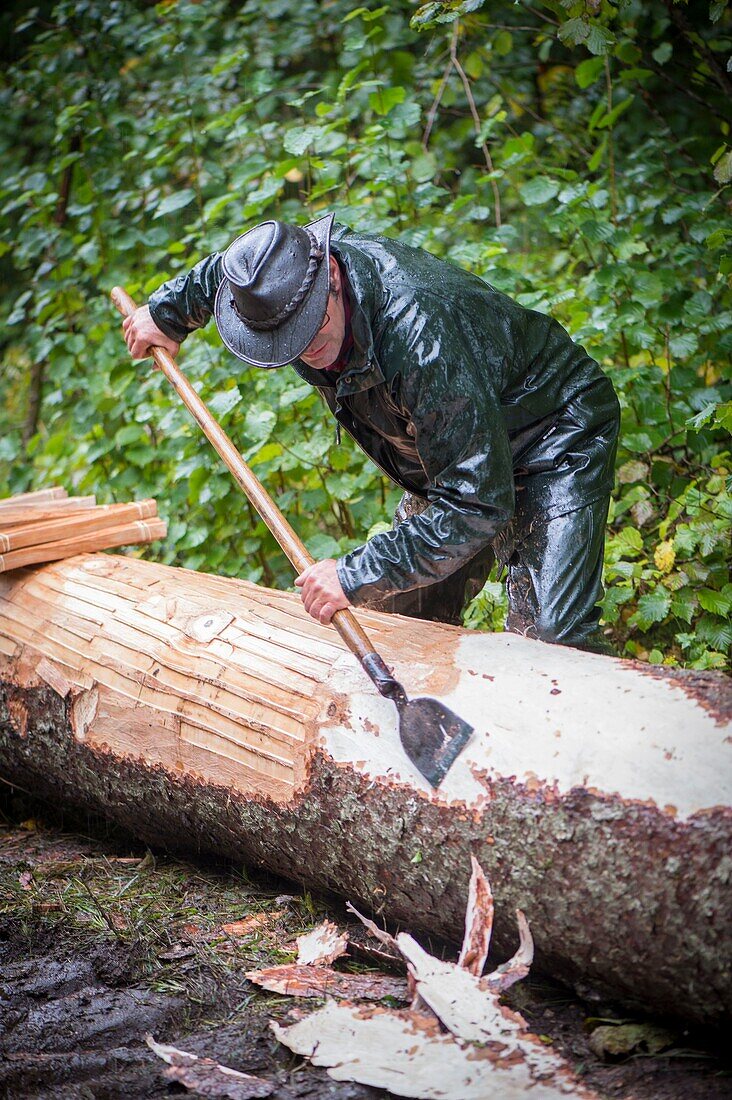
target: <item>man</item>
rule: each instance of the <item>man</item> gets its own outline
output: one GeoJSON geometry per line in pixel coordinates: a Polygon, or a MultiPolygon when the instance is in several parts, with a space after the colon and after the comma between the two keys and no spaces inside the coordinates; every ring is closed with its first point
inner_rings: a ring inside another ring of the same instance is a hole
{"type": "Polygon", "coordinates": [[[164,284],[123,325],[132,357],[144,358],[153,344],[177,354],[180,341],[214,315],[224,345],[241,360],[268,369],[289,364],[321,393],[337,420],[374,461],[405,493],[393,527],[337,560],[317,562],[296,579],[307,611],[323,623],[350,604],[457,622],[465,600],[481,588],[495,556],[507,567],[508,630],[549,642],[605,650],[598,628],[604,534],[618,431],[619,405],[611,384],[593,360],[550,318],[522,307],[480,279],[425,252],[385,238],[351,232],[327,215],[303,228],[269,220],[238,237],[225,252],[206,257],[188,273],[164,284]]]}

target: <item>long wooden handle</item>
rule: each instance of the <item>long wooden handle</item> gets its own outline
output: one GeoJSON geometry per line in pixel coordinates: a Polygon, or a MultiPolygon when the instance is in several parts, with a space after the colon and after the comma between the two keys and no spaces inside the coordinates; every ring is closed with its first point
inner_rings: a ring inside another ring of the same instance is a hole
{"type": "MultiPolygon", "coordinates": [[[[186,378],[169,352],[160,347],[152,347],[150,351],[156,364],[176,390],[181,399],[252,504],[259,514],[299,574],[314,561],[305,546],[257,478],[250,469],[233,443],[215,419],[186,378]]],[[[362,661],[375,653],[374,647],[351,611],[344,609],[334,613],[332,621],[346,645],[362,661]]],[[[122,316],[130,316],[137,308],[135,302],[123,288],[115,287],[111,293],[112,302],[122,316]]]]}

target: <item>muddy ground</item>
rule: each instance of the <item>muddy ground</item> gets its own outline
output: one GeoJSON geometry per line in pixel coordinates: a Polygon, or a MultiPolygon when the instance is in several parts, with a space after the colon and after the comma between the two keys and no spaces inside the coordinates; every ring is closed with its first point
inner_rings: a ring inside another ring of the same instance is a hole
{"type": "MultiPolygon", "coordinates": [[[[295,938],[326,916],[351,930],[357,943],[344,966],[362,970],[375,967],[360,926],[354,926],[338,899],[315,897],[293,884],[212,862],[184,863],[161,852],[150,852],[124,833],[93,817],[70,817],[6,785],[0,791],[0,1095],[10,1098],[123,1098],[195,1095],[164,1076],[166,1066],[145,1044],[146,1035],[275,1083],[274,1100],[374,1100],[389,1094],[361,1085],[335,1082],[279,1045],[269,1029],[270,1019],[284,1019],[299,1002],[260,990],[243,977],[247,970],[293,960],[295,938]]],[[[720,1037],[685,1033],[660,1021],[631,1020],[612,1004],[584,1004],[559,984],[535,977],[513,988],[508,999],[603,1097],[633,1100],[732,1100],[732,1069],[720,1053],[720,1037]],[[597,1056],[599,1034],[622,1049],[597,1056]]]]}

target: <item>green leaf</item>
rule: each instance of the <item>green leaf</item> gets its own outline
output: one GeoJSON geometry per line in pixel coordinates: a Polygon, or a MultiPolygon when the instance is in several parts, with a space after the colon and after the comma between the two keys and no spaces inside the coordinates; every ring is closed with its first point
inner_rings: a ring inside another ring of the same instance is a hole
{"type": "Polygon", "coordinates": [[[643,548],[643,542],[641,533],[637,528],[631,527],[627,527],[622,530],[614,537],[614,540],[624,551],[641,552],[643,548]]]}
{"type": "Polygon", "coordinates": [[[248,438],[260,445],[270,438],[277,421],[276,414],[270,409],[261,405],[254,405],[249,408],[245,420],[245,431],[248,438]]]}
{"type": "Polygon", "coordinates": [[[597,171],[604,158],[607,148],[608,140],[608,136],[604,135],[599,145],[588,161],[588,169],[592,172],[597,171]]]}
{"type": "Polygon", "coordinates": [[[283,143],[285,150],[295,156],[300,156],[316,141],[326,132],[325,127],[314,125],[298,128],[294,128],[287,131],[285,135],[283,143]]]}
{"type": "Polygon", "coordinates": [[[708,235],[705,240],[707,247],[711,249],[716,249],[724,246],[727,239],[731,235],[729,231],[723,228],[718,228],[708,235]]]}
{"type": "Polygon", "coordinates": [[[115,433],[115,445],[122,448],[134,443],[147,442],[147,437],[142,425],[136,424],[124,425],[115,433]]]}
{"type": "Polygon", "coordinates": [[[732,649],[732,623],[728,620],[710,615],[705,615],[699,621],[696,628],[697,638],[723,653],[728,652],[732,649]]]}
{"type": "Polygon", "coordinates": [[[697,606],[697,602],[692,590],[689,588],[684,588],[673,594],[671,602],[671,614],[691,624],[697,606]]]}
{"type": "Polygon", "coordinates": [[[560,188],[559,182],[547,176],[537,176],[521,185],[519,189],[522,198],[525,204],[531,206],[544,204],[557,195],[560,188]]]}
{"type": "Polygon", "coordinates": [[[241,394],[237,386],[233,388],[221,391],[216,394],[207,403],[209,408],[214,415],[219,418],[225,417],[242,399],[241,394]]]}
{"type": "Polygon", "coordinates": [[[590,24],[582,18],[571,18],[564,23],[560,28],[558,36],[560,40],[566,45],[577,45],[586,40],[590,32],[590,24]]]}
{"type": "Polygon", "coordinates": [[[673,48],[670,42],[665,41],[652,51],[652,58],[660,65],[664,65],[669,61],[673,54],[673,48]]]}
{"type": "Polygon", "coordinates": [[[602,602],[602,617],[605,622],[609,624],[615,623],[619,618],[619,610],[621,606],[634,597],[634,591],[631,587],[627,587],[615,585],[607,589],[605,596],[602,602]]]}
{"type": "Polygon", "coordinates": [[[732,605],[732,601],[728,598],[724,596],[722,592],[708,588],[701,588],[697,593],[698,602],[703,609],[723,617],[728,615],[732,605]]]}
{"type": "Polygon", "coordinates": [[[396,105],[404,102],[406,98],[406,90],[402,87],[396,86],[381,89],[373,93],[369,97],[369,102],[372,108],[378,115],[383,116],[387,115],[396,105]]]}
{"type": "Polygon", "coordinates": [[[654,623],[662,622],[668,616],[671,606],[671,595],[664,587],[659,586],[641,597],[638,602],[637,610],[630,620],[631,624],[637,626],[644,631],[654,623]]]}
{"type": "Polygon", "coordinates": [[[193,189],[187,188],[169,195],[164,198],[158,206],[154,215],[156,219],[168,214],[173,213],[185,207],[195,199],[196,194],[193,189]]]}
{"type": "Polygon", "coordinates": [[[698,338],[694,332],[686,332],[672,337],[669,341],[669,349],[672,355],[676,358],[684,358],[696,351],[698,347],[698,338]]]}
{"type": "Polygon", "coordinates": [[[611,128],[617,120],[632,104],[635,97],[630,95],[619,103],[609,112],[603,116],[597,124],[597,129],[611,128]]]}
{"type": "Polygon", "coordinates": [[[310,552],[315,559],[319,561],[326,559],[339,557],[341,553],[340,545],[333,537],[319,533],[312,536],[306,540],[307,546],[310,552]]]}
{"type": "Polygon", "coordinates": [[[504,57],[510,53],[513,45],[513,37],[509,31],[503,29],[497,34],[493,40],[493,49],[499,56],[504,57]]]}
{"type": "Polygon", "coordinates": [[[648,452],[652,450],[653,446],[651,438],[646,432],[635,432],[627,434],[624,438],[623,443],[628,450],[640,453],[643,452],[648,452]]]}
{"type": "Polygon", "coordinates": [[[687,524],[679,524],[674,535],[673,543],[677,554],[685,556],[692,554],[698,543],[698,534],[687,524]]]}
{"type": "Polygon", "coordinates": [[[579,63],[575,69],[574,75],[577,84],[581,89],[585,89],[595,82],[604,69],[604,60],[598,56],[593,58],[589,58],[579,63]]]}
{"type": "Polygon", "coordinates": [[[593,22],[590,27],[585,43],[590,52],[597,55],[605,55],[611,50],[616,41],[615,35],[605,27],[599,24],[593,22]]]}

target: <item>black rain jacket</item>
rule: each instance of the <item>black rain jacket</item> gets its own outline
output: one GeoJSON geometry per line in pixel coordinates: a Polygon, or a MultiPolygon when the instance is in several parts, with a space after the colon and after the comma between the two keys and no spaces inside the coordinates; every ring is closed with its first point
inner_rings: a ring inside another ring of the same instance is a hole
{"type": "MultiPolygon", "coordinates": [[[[354,343],[349,362],[333,386],[322,372],[298,361],[292,365],[300,376],[319,390],[339,423],[396,484],[429,501],[429,508],[341,557],[336,565],[343,590],[355,606],[442,580],[495,539],[514,517],[516,490],[521,492],[520,519],[524,525],[563,515],[610,493],[620,410],[612,385],[594,360],[553,319],[520,305],[479,278],[428,253],[387,238],[362,235],[336,225],[331,248],[346,275],[354,343]]],[[[153,318],[162,331],[177,341],[209,320],[222,274],[221,253],[214,253],[186,274],[162,285],[148,301],[153,318]]]]}

